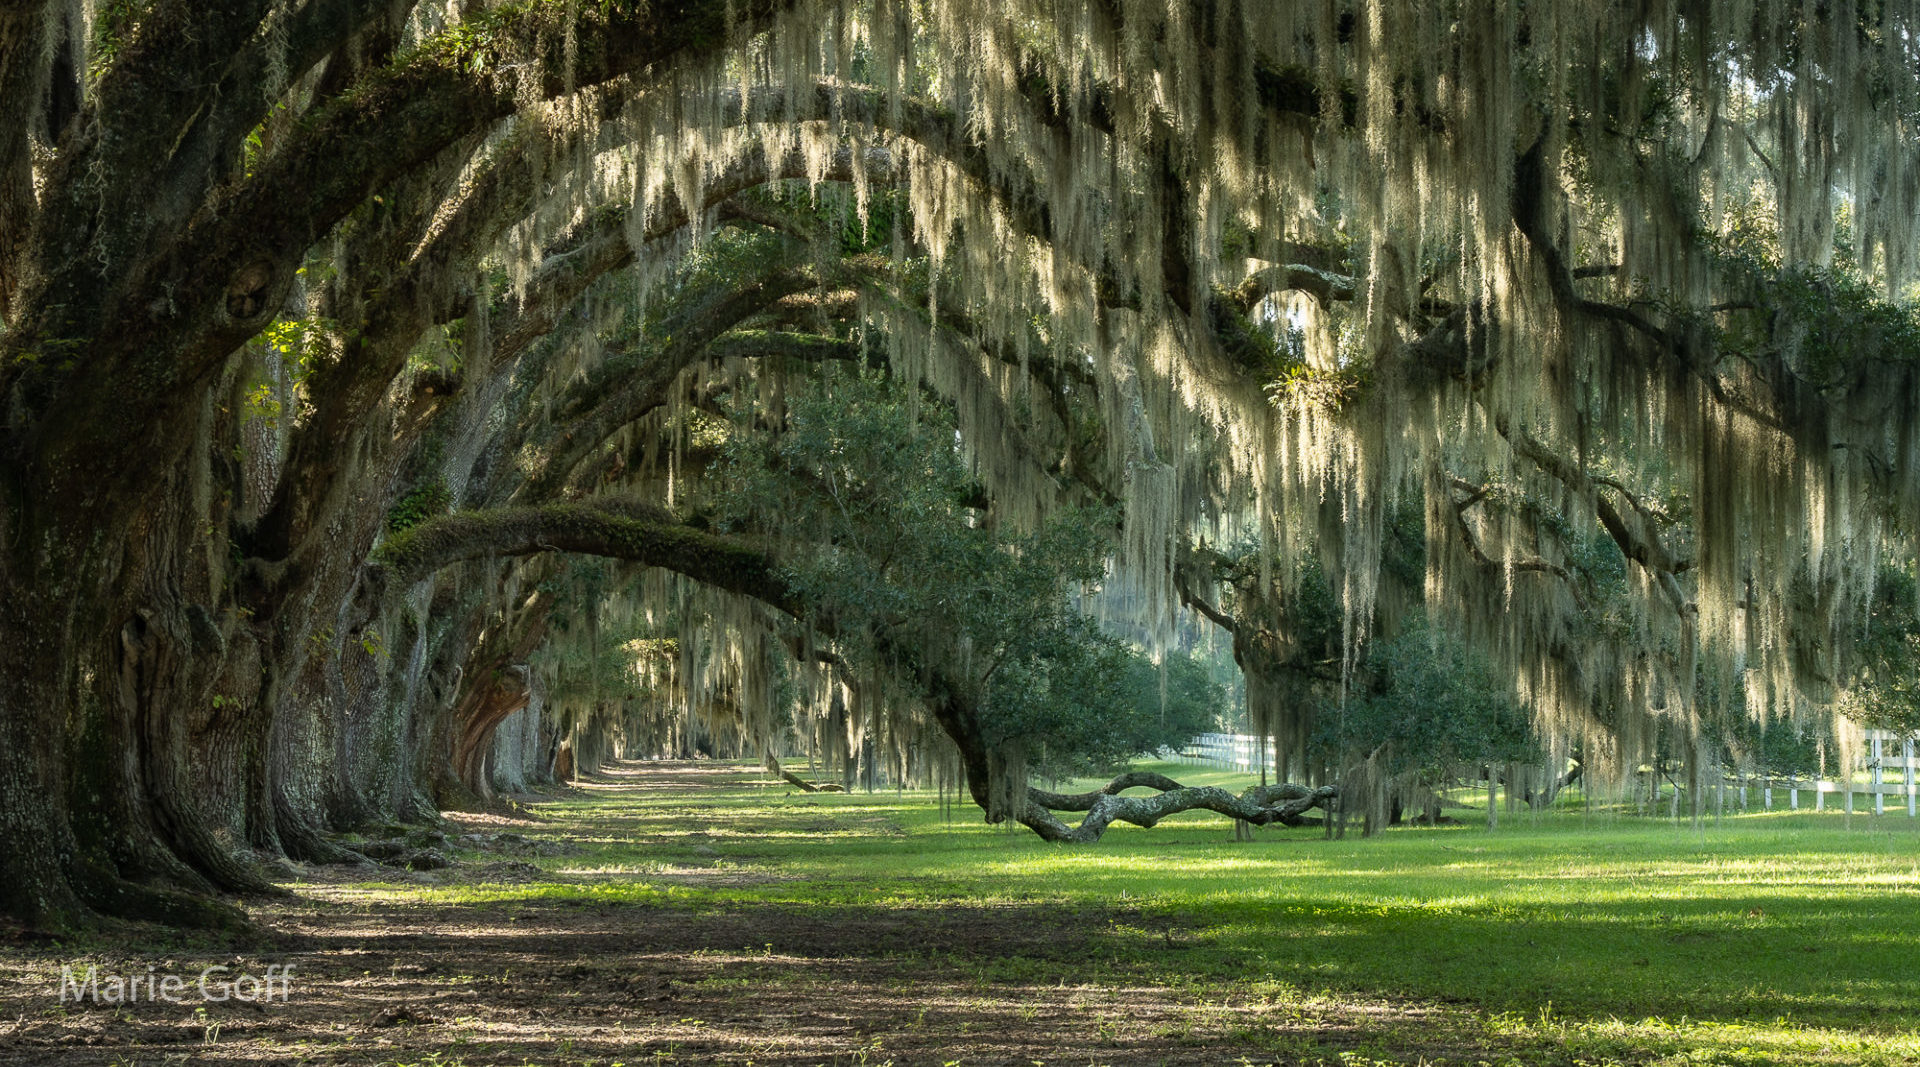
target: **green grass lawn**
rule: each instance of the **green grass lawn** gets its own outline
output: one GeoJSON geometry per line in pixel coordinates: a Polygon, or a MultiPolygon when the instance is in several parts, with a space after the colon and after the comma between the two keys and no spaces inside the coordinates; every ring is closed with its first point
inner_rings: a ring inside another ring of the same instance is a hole
{"type": "MultiPolygon", "coordinates": [[[[1901,813],[1882,816],[1773,812],[1691,824],[1571,811],[1504,817],[1495,833],[1473,824],[1326,840],[1317,829],[1271,829],[1238,843],[1221,817],[1190,813],[1150,830],[1119,826],[1095,847],[1063,847],[983,824],[969,805],[945,820],[931,794],[802,794],[744,771],[738,786],[696,793],[593,791],[547,806],[556,836],[589,828],[596,838],[589,853],[537,861],[550,870],[610,875],[595,885],[470,886],[420,891],[423,898],[466,902],[563,897],[667,903],[695,909],[744,904],[918,909],[955,901],[1127,909],[1106,957],[1072,977],[1049,973],[1050,963],[1001,960],[982,965],[981,980],[1143,982],[1182,990],[1194,1000],[1255,997],[1307,1005],[1357,997],[1434,1002],[1490,1032],[1575,1062],[1920,1063],[1920,826],[1901,813]],[[737,884],[686,885],[656,875],[689,867],[738,871],[737,884]]],[[[1150,764],[1189,783],[1243,784],[1244,776],[1150,764]]]]}

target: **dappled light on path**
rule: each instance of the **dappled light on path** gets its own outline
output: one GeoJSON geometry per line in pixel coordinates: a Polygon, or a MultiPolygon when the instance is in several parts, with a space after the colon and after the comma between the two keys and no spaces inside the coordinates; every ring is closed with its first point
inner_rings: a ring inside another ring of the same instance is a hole
{"type": "Polygon", "coordinates": [[[620,763],[551,794],[513,797],[510,813],[449,815],[456,866],[442,871],[307,869],[293,899],[257,905],[261,935],[245,944],[179,943],[171,933],[131,947],[10,944],[0,956],[0,1064],[249,1063],[504,1065],[923,1063],[997,1064],[1322,1063],[1657,1063],[1683,1048],[1730,1055],[1712,1062],[1899,1064],[1920,1060],[1914,1029],[1916,925],[1914,837],[1766,838],[1806,853],[1789,863],[1721,838],[1642,828],[1405,831],[1366,841],[1283,831],[1235,844],[1223,820],[1192,818],[1151,833],[1118,832],[1097,849],[1064,849],[967,820],[946,823],[928,794],[799,794],[749,767],[699,762],[620,763]],[[297,968],[285,1004],[58,1004],[58,968],[81,963],[118,971],[297,968]]]}

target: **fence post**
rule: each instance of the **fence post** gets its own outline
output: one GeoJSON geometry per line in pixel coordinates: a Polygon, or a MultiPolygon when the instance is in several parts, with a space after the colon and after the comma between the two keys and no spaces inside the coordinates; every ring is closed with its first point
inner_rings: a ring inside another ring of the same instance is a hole
{"type": "Polygon", "coordinates": [[[1914,739],[1908,735],[1907,740],[1901,747],[1902,757],[1907,765],[1907,819],[1914,818],[1914,739]]]}
{"type": "Polygon", "coordinates": [[[1874,812],[1876,816],[1884,814],[1884,795],[1880,788],[1884,783],[1882,768],[1883,746],[1882,739],[1877,736],[1872,739],[1872,763],[1870,778],[1874,793],[1874,812]]]}
{"type": "Polygon", "coordinates": [[[1798,810],[1798,795],[1799,791],[1797,782],[1797,778],[1790,780],[1789,798],[1791,810],[1798,810]]]}
{"type": "Polygon", "coordinates": [[[1773,783],[1771,778],[1763,779],[1763,805],[1765,810],[1770,812],[1772,808],[1773,798],[1773,783]]]}

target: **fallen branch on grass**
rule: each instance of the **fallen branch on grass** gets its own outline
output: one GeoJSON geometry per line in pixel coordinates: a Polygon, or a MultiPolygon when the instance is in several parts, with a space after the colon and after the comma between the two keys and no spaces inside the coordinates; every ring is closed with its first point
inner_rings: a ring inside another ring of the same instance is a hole
{"type": "Polygon", "coordinates": [[[1027,806],[1017,820],[1047,840],[1068,843],[1092,843],[1098,841],[1108,826],[1117,821],[1150,828],[1169,815],[1191,810],[1208,810],[1256,825],[1302,825],[1305,812],[1317,807],[1330,809],[1338,794],[1334,786],[1311,788],[1289,783],[1251,787],[1237,795],[1215,786],[1188,787],[1162,775],[1146,772],[1133,772],[1119,776],[1098,791],[1064,796],[1029,786],[1027,806]],[[1088,813],[1077,827],[1069,826],[1055,814],[1056,810],[1088,813]],[[1119,794],[1134,786],[1162,790],[1157,795],[1128,797],[1119,794]]]}
{"type": "Polygon", "coordinates": [[[775,758],[770,755],[765,760],[768,771],[792,785],[807,793],[824,792],[843,792],[845,788],[837,784],[816,785],[803,779],[783,768],[775,758]]]}

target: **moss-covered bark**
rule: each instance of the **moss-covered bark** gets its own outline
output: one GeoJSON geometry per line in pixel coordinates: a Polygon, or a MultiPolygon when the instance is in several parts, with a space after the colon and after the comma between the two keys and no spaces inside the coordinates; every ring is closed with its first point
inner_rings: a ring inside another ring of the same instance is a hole
{"type": "Polygon", "coordinates": [[[386,541],[374,560],[389,581],[402,585],[413,583],[448,565],[466,560],[498,556],[523,556],[550,551],[575,552],[608,557],[667,569],[731,592],[740,593],[796,615],[805,611],[766,550],[752,541],[689,527],[646,505],[599,502],[557,504],[453,514],[420,524],[386,541]]]}

